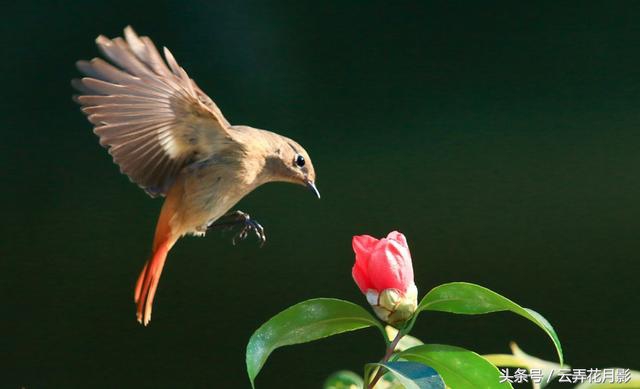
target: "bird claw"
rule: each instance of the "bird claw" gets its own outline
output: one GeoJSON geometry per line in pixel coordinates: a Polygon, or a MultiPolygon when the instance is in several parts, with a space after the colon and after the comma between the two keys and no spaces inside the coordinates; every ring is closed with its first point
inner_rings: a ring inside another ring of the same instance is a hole
{"type": "Polygon", "coordinates": [[[229,220],[227,221],[218,221],[211,224],[208,228],[220,227],[224,230],[230,230],[240,224],[241,226],[239,231],[232,239],[232,244],[235,245],[238,241],[245,240],[249,235],[253,231],[260,242],[260,247],[262,247],[266,241],[266,236],[263,227],[255,220],[251,219],[250,215],[240,211],[236,211],[224,216],[229,220]]]}
{"type": "Polygon", "coordinates": [[[246,215],[245,221],[241,221],[243,225],[238,233],[234,237],[232,240],[232,244],[235,245],[238,241],[245,240],[252,231],[253,231],[260,242],[260,247],[262,247],[266,241],[266,236],[264,232],[264,228],[256,221],[252,219],[248,215],[244,214],[246,215]]]}

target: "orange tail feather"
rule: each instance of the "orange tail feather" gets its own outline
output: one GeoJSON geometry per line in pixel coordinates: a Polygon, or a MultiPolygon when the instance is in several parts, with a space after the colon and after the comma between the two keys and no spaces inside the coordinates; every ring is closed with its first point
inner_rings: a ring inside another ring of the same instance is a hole
{"type": "Polygon", "coordinates": [[[154,298],[160,278],[168,253],[175,243],[177,239],[170,226],[170,222],[175,213],[176,198],[180,196],[173,196],[169,193],[162,208],[156,228],[153,247],[153,253],[150,259],[145,264],[137,280],[135,288],[134,300],[137,305],[137,320],[142,324],[147,325],[151,319],[152,306],[154,298]]]}
{"type": "Polygon", "coordinates": [[[135,292],[137,307],[137,320],[146,326],[151,319],[152,307],[153,301],[164,265],[169,251],[175,242],[175,239],[167,239],[159,245],[150,260],[146,262],[136,284],[136,292],[135,292]]]}

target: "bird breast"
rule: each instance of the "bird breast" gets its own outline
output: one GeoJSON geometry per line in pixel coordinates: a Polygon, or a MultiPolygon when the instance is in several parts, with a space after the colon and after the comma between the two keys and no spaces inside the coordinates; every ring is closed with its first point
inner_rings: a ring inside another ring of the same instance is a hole
{"type": "Polygon", "coordinates": [[[193,164],[184,169],[168,196],[175,196],[180,199],[177,203],[176,211],[171,223],[172,228],[180,235],[191,234],[202,234],[206,227],[226,213],[239,201],[257,186],[256,175],[247,171],[241,160],[221,160],[220,158],[193,164]]]}

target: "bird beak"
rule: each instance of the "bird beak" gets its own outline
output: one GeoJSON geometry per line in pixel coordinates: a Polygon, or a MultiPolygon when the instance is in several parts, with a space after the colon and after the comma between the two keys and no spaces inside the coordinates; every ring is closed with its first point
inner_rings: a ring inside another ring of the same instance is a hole
{"type": "Polygon", "coordinates": [[[309,180],[307,180],[306,183],[306,185],[317,197],[319,200],[321,197],[321,196],[313,181],[309,180]]]}

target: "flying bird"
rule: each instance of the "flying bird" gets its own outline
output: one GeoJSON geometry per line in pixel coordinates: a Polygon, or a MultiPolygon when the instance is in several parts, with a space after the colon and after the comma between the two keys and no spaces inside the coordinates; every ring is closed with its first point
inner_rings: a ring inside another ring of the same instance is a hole
{"type": "Polygon", "coordinates": [[[77,67],[86,77],[72,80],[72,85],[80,93],[74,97],[94,127],[94,132],[122,172],[152,197],[165,197],[156,226],[151,255],[144,265],[135,285],[134,301],[137,305],[137,320],[146,326],[151,318],[153,300],[168,252],[180,237],[187,235],[203,236],[210,228],[239,226],[239,231],[233,241],[246,238],[253,231],[264,244],[265,238],[263,227],[243,211],[228,212],[241,199],[260,185],[270,182],[287,182],[307,186],[319,197],[315,184],[316,175],[309,154],[297,142],[276,133],[243,125],[231,125],[211,98],[206,95],[178,64],[168,49],[164,48],[164,60],[149,37],[137,35],[129,25],[124,30],[124,38],[109,39],[101,34],[96,40],[99,49],[109,62],[99,58],[77,62],[77,67]]]}

